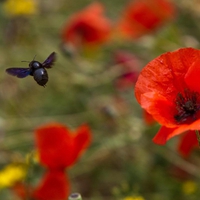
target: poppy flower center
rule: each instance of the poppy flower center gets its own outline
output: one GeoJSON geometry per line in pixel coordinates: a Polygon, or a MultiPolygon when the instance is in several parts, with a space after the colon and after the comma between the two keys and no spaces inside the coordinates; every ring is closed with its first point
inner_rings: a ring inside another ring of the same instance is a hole
{"type": "Polygon", "coordinates": [[[190,123],[196,120],[197,118],[197,113],[200,109],[200,103],[199,98],[198,100],[199,95],[197,92],[193,92],[188,89],[186,89],[182,95],[182,93],[178,93],[176,98],[175,101],[176,106],[177,114],[174,115],[174,118],[178,124],[185,123],[190,123]]]}

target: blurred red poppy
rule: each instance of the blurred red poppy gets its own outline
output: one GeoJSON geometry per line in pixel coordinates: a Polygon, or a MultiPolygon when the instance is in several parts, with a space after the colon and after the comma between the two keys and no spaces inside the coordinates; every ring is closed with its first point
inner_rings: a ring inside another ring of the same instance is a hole
{"type": "Polygon", "coordinates": [[[73,46],[78,47],[87,44],[98,44],[106,41],[109,37],[111,30],[111,23],[109,19],[104,16],[104,5],[98,2],[95,2],[90,5],[81,11],[73,15],[67,22],[62,32],[62,39],[63,43],[68,44],[72,44],[73,46]]]}
{"type": "Polygon", "coordinates": [[[51,123],[37,128],[35,132],[36,144],[41,164],[47,167],[47,171],[40,183],[37,187],[33,189],[27,188],[27,186],[21,183],[17,184],[12,188],[15,193],[22,199],[33,198],[37,200],[65,200],[69,194],[69,182],[66,175],[65,170],[67,167],[72,166],[83,152],[89,145],[91,141],[91,135],[89,127],[85,125],[80,126],[76,131],[72,131],[63,125],[58,123],[51,123]]]}
{"type": "Polygon", "coordinates": [[[180,139],[179,141],[178,150],[181,155],[185,157],[189,156],[191,152],[193,149],[198,147],[198,143],[197,138],[195,132],[196,131],[187,131],[180,139]]]}
{"type": "Polygon", "coordinates": [[[14,184],[11,188],[14,193],[22,200],[26,200],[28,195],[31,194],[31,191],[28,190],[22,182],[18,182],[14,184]]]}
{"type": "Polygon", "coordinates": [[[65,200],[66,198],[69,194],[69,184],[65,174],[64,170],[49,170],[51,171],[47,171],[40,184],[34,191],[32,197],[33,195],[34,199],[41,200],[65,200]]]}
{"type": "Polygon", "coordinates": [[[140,69],[140,62],[139,60],[134,54],[124,50],[116,50],[118,51],[114,52],[113,60],[114,64],[122,65],[124,71],[125,69],[127,72],[132,71],[139,71],[140,69]]]}
{"type": "Polygon", "coordinates": [[[166,21],[174,17],[175,13],[175,9],[173,4],[167,0],[134,0],[129,3],[125,9],[119,22],[117,26],[119,31],[120,32],[124,35],[131,38],[135,38],[139,37],[148,32],[154,30],[160,26],[166,21]]]}
{"type": "Polygon", "coordinates": [[[133,87],[135,82],[136,82],[138,75],[138,73],[136,72],[128,72],[126,73],[125,73],[121,75],[118,77],[117,78],[115,82],[115,84],[117,88],[117,89],[121,90],[125,90],[133,87]]]}
{"type": "Polygon", "coordinates": [[[147,64],[145,68],[141,72],[136,83],[135,90],[135,95],[142,108],[152,115],[155,120],[159,122],[162,126],[153,140],[156,144],[165,144],[167,140],[177,135],[189,130],[200,130],[200,85],[198,84],[200,75],[200,50],[189,48],[183,48],[176,51],[163,54],[147,64]]]}
{"type": "Polygon", "coordinates": [[[12,187],[12,191],[22,200],[30,199],[39,200],[66,200],[67,196],[69,195],[69,191],[70,187],[69,182],[66,176],[65,171],[64,169],[57,169],[55,170],[48,170],[44,176],[43,176],[39,185],[34,188],[34,189],[29,187],[31,186],[25,184],[21,182],[17,183],[12,187]]]}
{"type": "Polygon", "coordinates": [[[51,169],[63,169],[67,167],[72,166],[83,152],[89,145],[91,141],[91,135],[89,127],[87,125],[83,125],[79,127],[76,131],[72,131],[63,125],[58,123],[52,123],[38,128],[35,133],[36,139],[36,144],[39,154],[39,158],[41,163],[47,167],[51,169]]]}
{"type": "Polygon", "coordinates": [[[116,88],[120,90],[123,90],[128,89],[133,87],[138,77],[140,69],[140,62],[138,58],[133,54],[130,53],[126,51],[119,50],[114,53],[114,64],[116,64],[120,66],[121,68],[120,70],[121,74],[120,76],[116,78],[115,83],[116,88]]]}

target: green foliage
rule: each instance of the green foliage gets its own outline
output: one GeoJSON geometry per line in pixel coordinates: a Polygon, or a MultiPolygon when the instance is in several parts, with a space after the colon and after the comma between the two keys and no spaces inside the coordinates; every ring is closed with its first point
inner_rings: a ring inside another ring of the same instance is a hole
{"type": "MultiPolygon", "coordinates": [[[[161,147],[156,146],[151,140],[158,129],[158,125],[149,128],[145,125],[141,116],[142,112],[135,100],[132,88],[122,92],[115,88],[113,82],[117,75],[111,73],[113,66],[109,66],[112,61],[112,53],[119,49],[127,50],[139,57],[143,66],[154,57],[166,51],[170,51],[180,47],[194,45],[198,48],[200,31],[199,16],[188,14],[184,9],[180,8],[180,16],[175,20],[156,32],[145,36],[140,39],[127,43],[116,41],[100,48],[97,52],[85,52],[75,61],[64,55],[59,47],[61,42],[60,33],[64,24],[70,15],[92,2],[87,0],[71,1],[55,0],[41,2],[42,11],[29,17],[24,21],[19,21],[19,27],[23,27],[23,31],[15,32],[10,32],[10,27],[13,22],[12,18],[7,17],[0,11],[1,34],[0,41],[0,58],[1,62],[0,73],[0,168],[12,162],[24,162],[25,157],[34,149],[34,128],[49,121],[59,121],[74,129],[82,123],[88,123],[91,127],[93,135],[93,142],[89,150],[83,157],[69,172],[72,190],[81,193],[83,200],[90,199],[96,200],[105,199],[121,199],[127,196],[140,195],[146,199],[159,200],[169,200],[173,199],[180,200],[199,200],[199,191],[195,189],[193,193],[185,194],[182,188],[184,183],[188,180],[192,180],[198,187],[200,186],[199,177],[195,171],[190,170],[187,165],[194,165],[195,169],[199,167],[199,159],[197,152],[190,160],[185,160],[178,155],[174,146],[176,139],[161,147]],[[31,61],[35,55],[37,60],[42,62],[53,51],[57,53],[58,57],[54,67],[48,70],[49,80],[46,88],[41,87],[30,77],[19,79],[10,76],[5,73],[5,69],[9,67],[27,67],[27,63],[19,61],[26,60],[31,61]],[[123,97],[128,110],[118,110],[113,101],[117,96],[123,97]],[[103,107],[114,109],[114,114],[108,115],[103,111],[103,107]],[[174,161],[188,164],[183,166],[174,161]]],[[[116,20],[125,6],[125,1],[114,0],[102,1],[106,6],[108,16],[116,20]]],[[[34,163],[29,183],[36,184],[41,174],[41,167],[34,163]]],[[[17,199],[10,189],[2,189],[0,193],[0,200],[17,199]]]]}

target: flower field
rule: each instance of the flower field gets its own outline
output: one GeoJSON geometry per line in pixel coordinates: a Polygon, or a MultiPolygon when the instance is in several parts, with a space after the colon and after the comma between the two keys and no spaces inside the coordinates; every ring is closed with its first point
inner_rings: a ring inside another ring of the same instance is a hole
{"type": "Polygon", "coordinates": [[[200,45],[199,41],[200,33],[200,3],[196,0],[180,0],[176,1],[164,0],[101,0],[97,1],[89,0],[70,1],[66,0],[49,1],[35,0],[2,0],[0,4],[0,21],[1,25],[0,50],[0,168],[0,199],[7,200],[149,200],[198,200],[200,195],[200,158],[200,83],[200,45]]]}

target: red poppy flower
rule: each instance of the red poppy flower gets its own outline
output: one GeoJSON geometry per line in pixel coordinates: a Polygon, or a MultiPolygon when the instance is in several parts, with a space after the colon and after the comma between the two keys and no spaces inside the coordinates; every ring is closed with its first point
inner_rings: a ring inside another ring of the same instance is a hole
{"type": "Polygon", "coordinates": [[[104,8],[103,4],[96,2],[90,5],[83,10],[74,15],[69,19],[62,32],[62,37],[63,43],[72,44],[76,47],[83,44],[98,44],[106,41],[109,37],[111,30],[111,24],[109,20],[104,16],[104,8]]]}
{"type": "Polygon", "coordinates": [[[179,142],[178,149],[178,150],[182,156],[186,157],[190,155],[190,154],[193,149],[198,147],[198,143],[197,138],[195,132],[196,131],[189,131],[184,134],[183,135],[180,140],[179,142]]]}
{"type": "Polygon", "coordinates": [[[69,194],[69,184],[65,173],[64,170],[56,170],[50,171],[52,170],[48,171],[47,171],[40,184],[34,191],[32,197],[33,195],[34,199],[41,200],[65,200],[69,194]]]}
{"type": "Polygon", "coordinates": [[[134,0],[129,3],[125,9],[123,13],[122,18],[119,23],[118,26],[119,31],[120,31],[126,36],[133,38],[139,37],[148,32],[153,30],[157,28],[165,22],[173,17],[175,13],[174,5],[166,0],[134,0]]]}
{"type": "Polygon", "coordinates": [[[28,186],[23,183],[16,183],[12,188],[13,192],[21,199],[23,200],[32,198],[35,200],[65,200],[69,194],[69,188],[70,190],[69,182],[65,173],[64,169],[58,169],[54,170],[48,170],[42,179],[41,182],[35,189],[27,187],[28,186]]]}
{"type": "Polygon", "coordinates": [[[135,95],[137,100],[146,111],[153,116],[153,118],[159,122],[162,126],[154,138],[154,142],[160,144],[165,144],[167,140],[177,135],[190,130],[200,130],[200,85],[198,84],[200,75],[200,50],[189,48],[183,48],[176,51],[163,54],[147,64],[145,68],[141,72],[135,87],[135,95]]]}
{"type": "Polygon", "coordinates": [[[63,125],[58,123],[52,123],[38,128],[35,132],[36,140],[36,144],[39,154],[40,162],[47,167],[51,169],[63,169],[67,167],[71,166],[76,162],[78,158],[89,145],[91,141],[91,134],[88,126],[84,125],[80,126],[77,130],[73,132],[63,125]]]}

